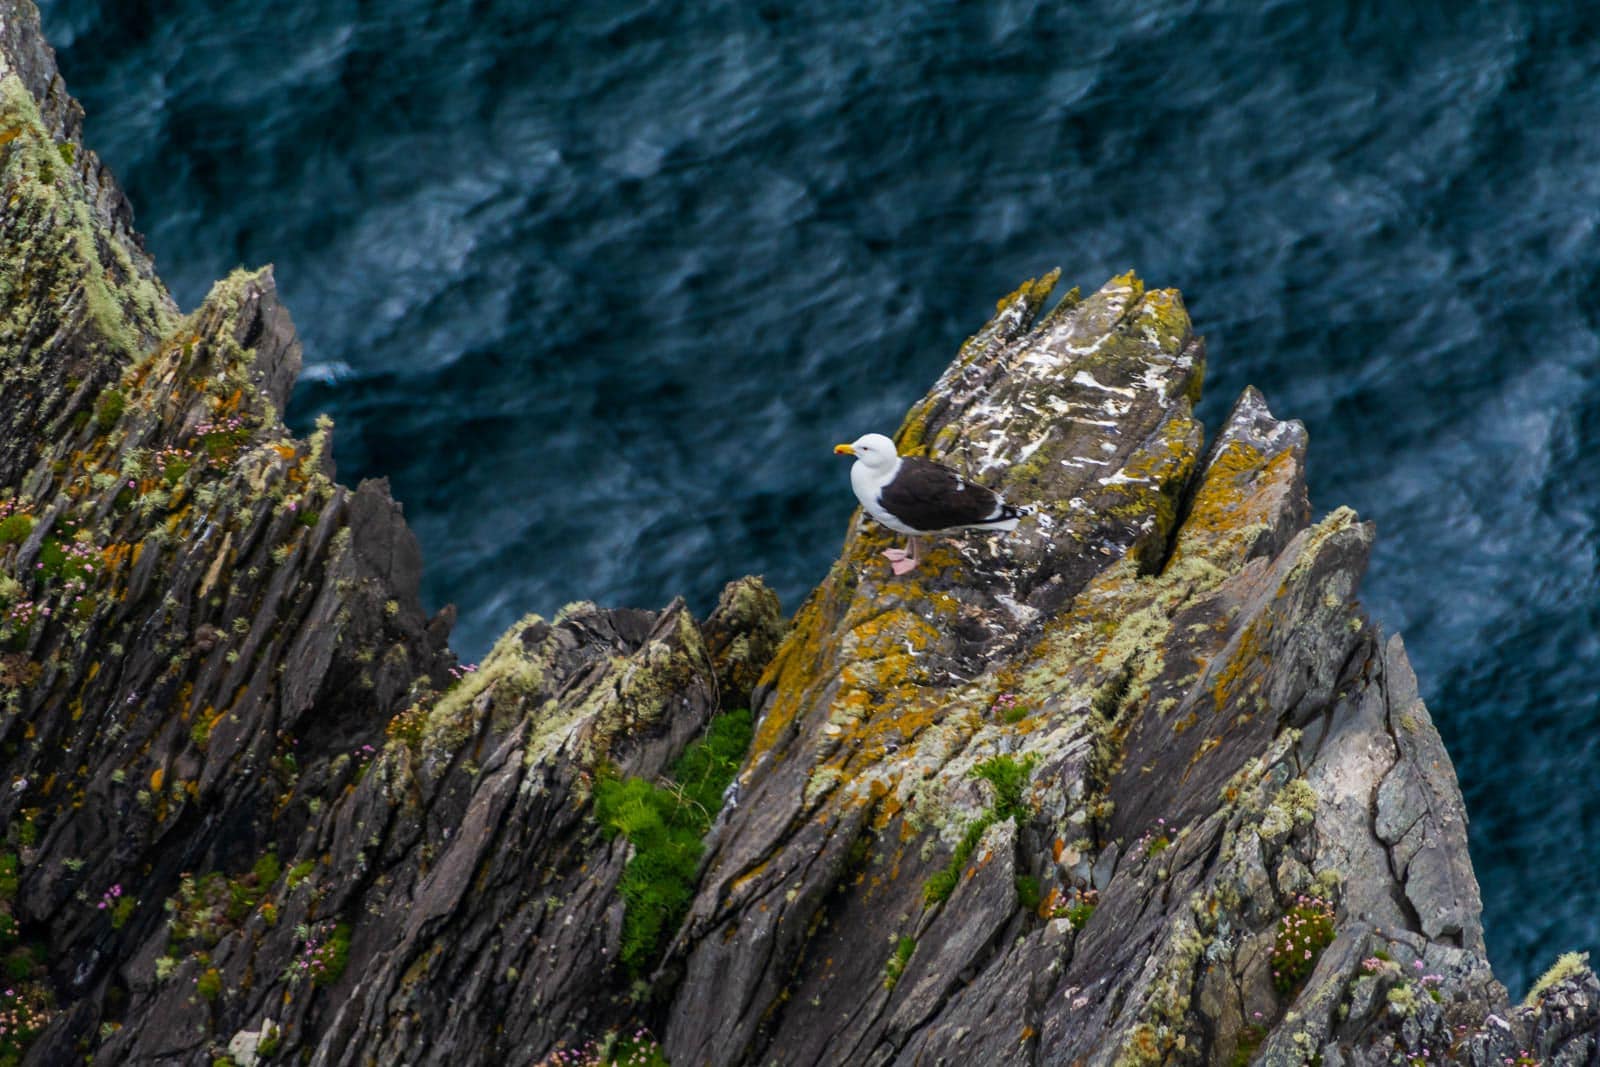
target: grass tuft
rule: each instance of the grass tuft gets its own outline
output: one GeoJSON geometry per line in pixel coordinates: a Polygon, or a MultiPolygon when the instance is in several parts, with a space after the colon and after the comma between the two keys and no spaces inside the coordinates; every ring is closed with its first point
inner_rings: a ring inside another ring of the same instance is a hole
{"type": "Polygon", "coordinates": [[[966,826],[962,838],[946,867],[932,875],[924,886],[924,902],[927,907],[945,901],[953,892],[985,831],[991,826],[1008,818],[1014,819],[1019,826],[1027,821],[1030,814],[1023,796],[1035,761],[1032,755],[1022,760],[1003,755],[994,757],[977,765],[972,772],[972,776],[989,782],[995,795],[994,804],[966,826]]]}
{"type": "Polygon", "coordinates": [[[909,936],[900,936],[894,950],[885,966],[884,986],[886,990],[892,990],[903,973],[915,949],[916,943],[915,939],[909,936]]]}
{"type": "Polygon", "coordinates": [[[671,780],[660,786],[636,777],[599,776],[594,791],[595,817],[609,835],[622,834],[635,848],[619,883],[619,892],[625,903],[621,958],[632,976],[641,976],[655,958],[665,937],[681,920],[693,896],[703,837],[721,806],[723,794],[737,772],[753,733],[751,712],[738,709],[713,718],[704,738],[690,745],[674,766],[671,780]]]}

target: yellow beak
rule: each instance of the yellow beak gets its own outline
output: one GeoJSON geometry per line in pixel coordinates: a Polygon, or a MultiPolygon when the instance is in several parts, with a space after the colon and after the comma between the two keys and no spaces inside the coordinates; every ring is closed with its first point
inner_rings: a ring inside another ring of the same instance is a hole
{"type": "Polygon", "coordinates": [[[835,454],[844,455],[850,455],[854,457],[855,453],[851,444],[837,444],[833,450],[835,454]]]}

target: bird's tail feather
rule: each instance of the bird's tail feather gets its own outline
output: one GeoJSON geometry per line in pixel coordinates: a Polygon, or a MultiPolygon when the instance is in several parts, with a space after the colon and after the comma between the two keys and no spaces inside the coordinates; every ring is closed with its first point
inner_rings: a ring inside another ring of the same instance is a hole
{"type": "Polygon", "coordinates": [[[989,518],[975,525],[980,528],[1007,531],[1014,529],[1020,518],[1032,514],[1037,510],[1034,506],[1016,505],[1000,502],[989,518]]]}

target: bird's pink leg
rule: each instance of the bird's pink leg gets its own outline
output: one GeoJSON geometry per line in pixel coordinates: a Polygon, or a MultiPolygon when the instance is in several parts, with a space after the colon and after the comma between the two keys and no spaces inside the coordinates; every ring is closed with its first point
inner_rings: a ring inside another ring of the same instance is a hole
{"type": "Polygon", "coordinates": [[[881,554],[892,562],[898,562],[907,558],[908,554],[905,550],[897,548],[884,549],[881,554]]]}
{"type": "Polygon", "coordinates": [[[920,544],[918,539],[914,536],[909,539],[910,554],[901,553],[901,558],[891,563],[892,571],[897,575],[904,575],[917,567],[920,562],[920,544]]]}

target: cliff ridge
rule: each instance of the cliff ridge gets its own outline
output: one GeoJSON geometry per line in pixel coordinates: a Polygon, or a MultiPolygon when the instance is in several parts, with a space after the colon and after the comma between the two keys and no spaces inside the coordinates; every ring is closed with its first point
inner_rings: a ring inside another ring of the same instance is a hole
{"type": "Polygon", "coordinates": [[[1517,1007],[1488,967],[1460,792],[1399,637],[1384,635],[1356,598],[1375,532],[1344,507],[1315,520],[1304,479],[1308,434],[1247,389],[1211,439],[1194,416],[1207,356],[1179,295],[1127,274],[1052,301],[1054,273],[1008,295],[904,420],[899,448],[948,463],[1035,510],[1012,535],[940,538],[919,570],[897,578],[879,554],[891,537],[857,513],[834,565],[789,621],[759,578],[730,581],[711,615],[571,605],[553,618],[524,617],[472,668],[448,649],[452,608],[429,616],[418,598],[422,555],[384,481],[339,484],[329,423],[300,439],[282,423],[301,349],[269,269],[235,272],[185,316],[162,287],[116,183],[88,147],[30,0],[0,2],[0,724],[0,951],[7,965],[0,1064],[534,1064],[587,1041],[648,1026],[673,1064],[1594,1063],[1600,1031],[1600,983],[1584,961],[1568,958],[1517,1007]]]}

